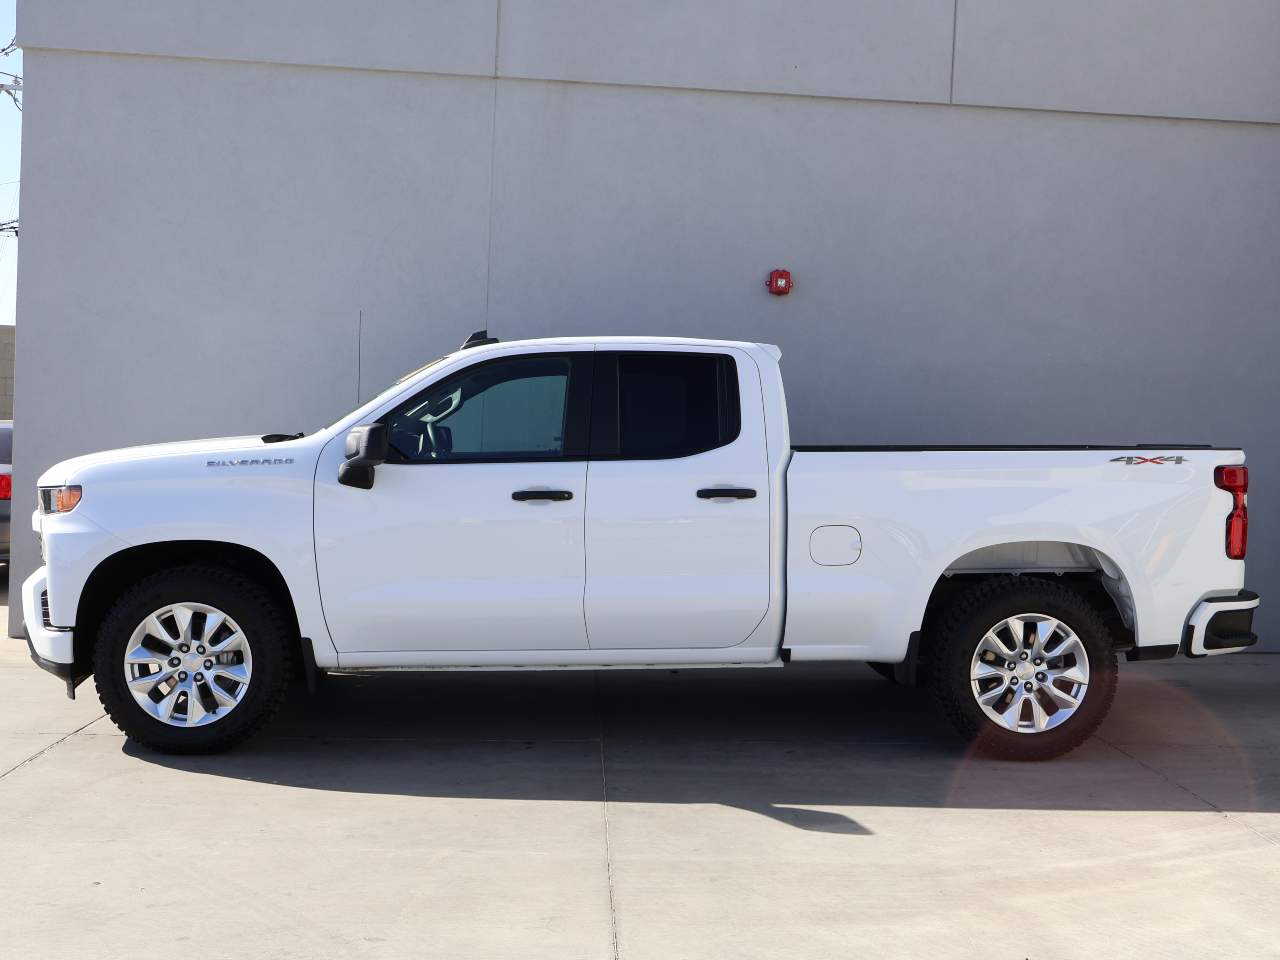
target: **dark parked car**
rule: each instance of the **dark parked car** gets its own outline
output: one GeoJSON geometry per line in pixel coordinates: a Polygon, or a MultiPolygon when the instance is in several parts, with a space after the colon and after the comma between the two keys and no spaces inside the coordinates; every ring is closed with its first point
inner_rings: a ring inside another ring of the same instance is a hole
{"type": "Polygon", "coordinates": [[[8,563],[10,554],[10,530],[12,483],[12,420],[0,421],[0,562],[8,563]]]}

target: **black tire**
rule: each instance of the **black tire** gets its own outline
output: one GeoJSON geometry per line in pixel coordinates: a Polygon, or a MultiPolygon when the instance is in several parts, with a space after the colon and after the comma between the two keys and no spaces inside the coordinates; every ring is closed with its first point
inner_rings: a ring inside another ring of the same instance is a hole
{"type": "Polygon", "coordinates": [[[94,679],[99,698],[110,718],[131,740],[160,752],[179,754],[213,753],[228,749],[256,733],[276,712],[285,694],[290,676],[290,628],[277,602],[254,580],[217,566],[193,565],[153,574],[130,588],[109,610],[101,623],[94,649],[94,679]],[[239,625],[252,654],[252,675],[242,700],[222,718],[203,726],[182,727],[169,725],[150,715],[135,702],[124,678],[124,653],[134,629],[150,614],[167,605],[182,602],[204,603],[225,612],[239,625]]]}
{"type": "Polygon", "coordinates": [[[882,678],[892,683],[897,684],[895,672],[896,665],[889,663],[868,661],[867,666],[882,678]]]}
{"type": "Polygon", "coordinates": [[[1083,596],[1065,584],[1026,576],[987,579],[956,598],[939,619],[938,641],[929,660],[929,681],[940,705],[961,737],[989,756],[1010,760],[1031,761],[1052,759],[1075,749],[1095,732],[1110,709],[1117,688],[1118,672],[1113,639],[1097,609],[1083,596]],[[1089,683],[1075,713],[1055,727],[1041,732],[1016,732],[990,719],[976,701],[969,673],[976,648],[988,630],[1003,619],[1025,613],[1041,613],[1058,619],[1072,630],[1081,641],[1089,662],[1089,683]]]}

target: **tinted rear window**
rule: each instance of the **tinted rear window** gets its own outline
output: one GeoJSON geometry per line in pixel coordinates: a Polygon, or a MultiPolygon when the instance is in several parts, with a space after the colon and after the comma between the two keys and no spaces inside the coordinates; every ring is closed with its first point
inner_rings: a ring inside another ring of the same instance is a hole
{"type": "Polygon", "coordinates": [[[731,443],[740,431],[739,392],[735,361],[729,356],[671,352],[658,354],[626,353],[618,354],[618,398],[619,456],[623,459],[652,459],[684,457],[731,443]]]}

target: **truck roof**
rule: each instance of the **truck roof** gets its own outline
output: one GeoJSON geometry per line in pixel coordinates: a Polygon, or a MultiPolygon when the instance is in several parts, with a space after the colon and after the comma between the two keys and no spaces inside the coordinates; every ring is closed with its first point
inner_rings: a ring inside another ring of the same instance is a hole
{"type": "Polygon", "coordinates": [[[781,357],[781,349],[773,344],[700,338],[657,336],[579,336],[536,338],[478,343],[467,350],[478,352],[495,351],[503,348],[528,346],[533,347],[592,344],[675,346],[715,348],[763,349],[777,359],[781,357]]]}

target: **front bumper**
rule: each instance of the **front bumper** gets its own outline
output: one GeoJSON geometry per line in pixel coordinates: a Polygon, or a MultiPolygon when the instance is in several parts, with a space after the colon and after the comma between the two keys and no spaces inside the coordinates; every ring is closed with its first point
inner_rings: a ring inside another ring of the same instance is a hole
{"type": "Polygon", "coordinates": [[[47,580],[45,568],[41,567],[24,582],[22,590],[23,617],[28,637],[28,644],[32,659],[38,665],[66,682],[68,687],[68,695],[73,697],[76,682],[74,659],[74,639],[72,630],[54,628],[47,620],[47,580]]]}
{"type": "Polygon", "coordinates": [[[1182,651],[1188,656],[1196,658],[1240,651],[1256,644],[1259,637],[1252,631],[1253,612],[1260,604],[1259,595],[1251,591],[1240,591],[1237,595],[1209,598],[1199,603],[1192,612],[1184,629],[1182,651]]]}

